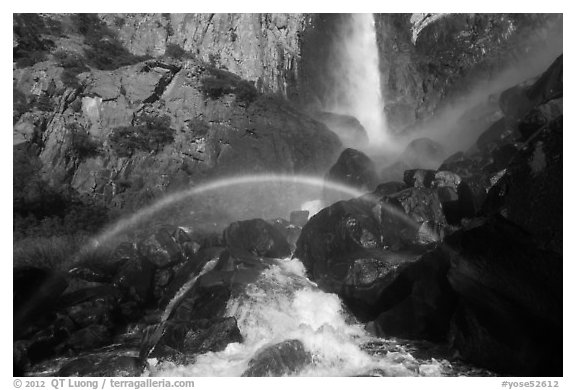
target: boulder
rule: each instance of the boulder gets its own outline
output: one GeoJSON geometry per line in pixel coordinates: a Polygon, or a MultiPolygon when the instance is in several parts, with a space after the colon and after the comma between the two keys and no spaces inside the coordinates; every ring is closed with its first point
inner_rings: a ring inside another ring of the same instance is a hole
{"type": "Polygon", "coordinates": [[[526,141],[541,128],[550,123],[550,122],[563,114],[563,99],[561,98],[551,100],[532,109],[519,121],[518,128],[523,140],[526,141]]]}
{"type": "Polygon", "coordinates": [[[144,258],[140,257],[127,260],[119,269],[114,278],[114,286],[125,293],[128,299],[139,305],[143,305],[147,304],[153,293],[153,283],[155,267],[151,262],[144,258]]]}
{"type": "Polygon", "coordinates": [[[465,360],[507,375],[562,376],[562,320],[563,316],[562,297],[562,256],[556,253],[540,249],[534,243],[533,238],[522,229],[501,217],[496,216],[489,219],[475,221],[467,227],[446,238],[446,250],[450,260],[450,268],[448,272],[448,281],[459,297],[459,306],[453,319],[450,334],[452,345],[465,360]]]}
{"type": "Polygon", "coordinates": [[[431,170],[419,169],[412,169],[404,172],[404,181],[408,187],[423,188],[430,188],[435,178],[435,171],[431,170]]]}
{"type": "Polygon", "coordinates": [[[75,352],[90,350],[110,344],[112,341],[112,336],[108,328],[104,325],[92,324],[75,332],[65,341],[66,348],[70,348],[75,352]]]}
{"type": "Polygon", "coordinates": [[[378,197],[382,197],[388,195],[394,194],[403,190],[406,188],[406,184],[401,182],[391,181],[392,182],[387,182],[379,184],[374,191],[373,194],[378,197]]]}
{"type": "Polygon", "coordinates": [[[410,195],[404,191],[426,191],[427,195],[435,196],[433,190],[412,188],[378,200],[363,198],[338,202],[324,209],[310,219],[303,229],[294,256],[302,261],[310,278],[326,291],[337,293],[356,315],[365,318],[374,318],[378,312],[374,312],[379,292],[395,278],[397,272],[401,267],[418,259],[431,243],[430,233],[433,233],[432,244],[440,239],[435,223],[442,223],[443,214],[436,215],[427,209],[424,201],[410,200],[410,195]],[[406,213],[396,195],[406,204],[406,210],[414,215],[415,221],[406,213]]]}
{"type": "MultiPolygon", "coordinates": [[[[184,259],[184,252],[176,238],[172,236],[167,228],[161,228],[139,243],[138,244],[139,253],[158,268],[164,268],[181,261],[184,259]]],[[[181,234],[186,234],[182,232],[181,234]]]]}
{"type": "Polygon", "coordinates": [[[329,181],[338,183],[358,189],[371,191],[377,186],[378,178],[373,161],[365,154],[355,149],[347,148],[340,155],[337,161],[330,169],[325,178],[329,181]]]}
{"type": "Polygon", "coordinates": [[[127,356],[112,356],[103,354],[102,356],[98,355],[93,355],[75,359],[63,365],[58,372],[56,376],[65,377],[137,377],[141,375],[145,367],[145,363],[135,357],[127,356]]]}
{"type": "Polygon", "coordinates": [[[15,340],[26,335],[29,331],[31,326],[40,325],[51,316],[62,294],[66,289],[68,284],[63,273],[53,270],[24,266],[26,267],[16,267],[13,271],[13,302],[14,314],[13,312],[14,336],[15,340]]]}
{"type": "Polygon", "coordinates": [[[258,352],[255,357],[250,360],[248,369],[241,375],[244,377],[259,377],[272,376],[276,377],[296,374],[312,361],[311,353],[307,352],[301,341],[297,340],[288,340],[265,348],[258,352]]]}
{"type": "Polygon", "coordinates": [[[228,344],[234,342],[241,343],[243,339],[234,317],[226,317],[214,321],[202,320],[192,322],[188,331],[185,336],[183,349],[187,353],[202,354],[210,351],[215,352],[224,350],[228,344]]]}
{"type": "Polygon", "coordinates": [[[563,214],[562,203],[563,163],[562,159],[563,147],[563,122],[561,116],[542,129],[516,154],[501,178],[490,190],[482,209],[483,213],[490,215],[497,213],[525,229],[532,234],[537,243],[546,248],[562,253],[562,226],[563,214]]]}
{"type": "Polygon", "coordinates": [[[241,256],[246,254],[256,256],[283,258],[291,255],[290,247],[284,236],[273,226],[261,219],[254,219],[243,221],[235,222],[226,228],[223,233],[224,241],[232,254],[241,256]]]}
{"type": "Polygon", "coordinates": [[[452,316],[456,307],[457,297],[450,285],[446,276],[450,265],[446,255],[440,248],[422,255],[418,260],[407,264],[398,270],[393,280],[381,290],[375,305],[375,313],[379,313],[376,319],[367,328],[380,337],[397,337],[411,339],[424,339],[434,341],[446,341],[452,316]]]}

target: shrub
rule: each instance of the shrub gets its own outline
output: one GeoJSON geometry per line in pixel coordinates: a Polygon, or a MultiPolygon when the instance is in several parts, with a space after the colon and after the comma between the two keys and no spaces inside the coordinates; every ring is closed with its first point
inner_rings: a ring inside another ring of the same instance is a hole
{"type": "Polygon", "coordinates": [[[70,146],[68,150],[70,157],[76,158],[81,160],[98,155],[100,152],[100,144],[92,138],[87,130],[77,124],[68,125],[70,141],[70,146]]]}
{"type": "Polygon", "coordinates": [[[155,117],[147,115],[143,115],[137,122],[142,123],[135,126],[127,126],[114,128],[109,138],[111,147],[119,157],[129,157],[137,150],[152,152],[157,152],[164,146],[174,141],[174,130],[170,128],[170,118],[166,116],[155,117]]]}
{"type": "Polygon", "coordinates": [[[30,266],[68,271],[71,268],[80,264],[101,268],[112,259],[113,252],[112,248],[102,246],[89,250],[90,238],[84,234],[73,234],[48,237],[26,237],[14,243],[13,250],[13,263],[14,267],[23,266],[30,266]]]}
{"type": "Polygon", "coordinates": [[[190,120],[189,120],[187,124],[188,128],[192,132],[194,136],[198,137],[202,137],[206,135],[208,133],[209,129],[209,125],[203,120],[198,118],[194,118],[190,120]]]}
{"type": "Polygon", "coordinates": [[[202,79],[202,83],[201,90],[206,98],[217,99],[225,94],[232,93],[236,95],[236,100],[248,103],[252,102],[257,98],[258,93],[255,87],[251,82],[244,80],[230,72],[211,67],[207,69],[210,75],[202,79]]]}
{"type": "Polygon", "coordinates": [[[165,55],[167,57],[173,58],[176,59],[193,58],[193,55],[178,45],[174,44],[168,44],[166,48],[165,55]]]}
{"type": "Polygon", "coordinates": [[[96,68],[103,70],[113,70],[123,66],[134,64],[146,59],[143,57],[136,56],[127,51],[117,39],[114,33],[100,20],[96,14],[75,14],[72,18],[77,30],[84,35],[84,43],[91,47],[85,50],[85,57],[87,64],[96,68]]]}
{"type": "Polygon", "coordinates": [[[24,14],[13,14],[13,33],[18,44],[13,49],[13,58],[18,68],[32,66],[36,63],[47,60],[47,53],[56,46],[53,41],[49,39],[43,38],[43,34],[52,34],[59,35],[62,31],[60,22],[41,17],[37,14],[27,13],[24,14]]]}
{"type": "Polygon", "coordinates": [[[45,112],[51,112],[54,110],[55,106],[50,97],[46,93],[42,93],[42,94],[31,99],[31,106],[38,109],[39,110],[45,112]]]}

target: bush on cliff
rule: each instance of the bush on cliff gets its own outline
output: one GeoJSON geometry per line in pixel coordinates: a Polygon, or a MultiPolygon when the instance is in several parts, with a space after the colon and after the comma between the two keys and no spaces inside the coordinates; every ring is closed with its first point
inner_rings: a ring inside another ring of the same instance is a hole
{"type": "Polygon", "coordinates": [[[173,142],[175,131],[170,128],[170,118],[166,116],[155,117],[148,115],[139,118],[142,124],[133,126],[123,126],[114,129],[109,138],[110,146],[119,157],[130,157],[136,151],[158,152],[162,147],[173,142]]]}
{"type": "Polygon", "coordinates": [[[251,103],[257,98],[258,93],[253,83],[242,79],[232,73],[211,66],[208,69],[210,76],[204,77],[202,80],[201,90],[206,98],[217,99],[226,94],[232,93],[236,96],[236,100],[245,103],[251,103]]]}

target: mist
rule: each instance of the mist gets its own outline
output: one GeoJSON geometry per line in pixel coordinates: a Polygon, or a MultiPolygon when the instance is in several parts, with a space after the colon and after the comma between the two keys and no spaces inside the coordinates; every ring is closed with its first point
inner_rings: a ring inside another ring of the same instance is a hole
{"type": "MultiPolygon", "coordinates": [[[[386,89],[386,82],[380,83],[380,75],[373,72],[379,68],[376,43],[368,44],[367,39],[375,39],[369,30],[374,27],[372,15],[352,15],[342,27],[340,35],[334,39],[330,71],[332,80],[339,80],[339,84],[330,87],[324,110],[356,117],[366,130],[370,142],[362,144],[352,143],[341,137],[345,147],[353,147],[366,153],[375,163],[378,172],[403,158],[402,154],[409,143],[416,139],[427,138],[440,144],[446,157],[458,151],[466,151],[472,147],[480,135],[492,124],[502,117],[498,102],[500,93],[509,88],[534,78],[544,72],[563,51],[562,19],[550,22],[542,28],[536,30],[522,42],[522,46],[532,48],[529,52],[517,56],[496,73],[491,73],[485,78],[472,81],[466,92],[455,96],[450,96],[431,117],[419,121],[398,134],[391,134],[386,127],[385,106],[379,86],[386,89]]],[[[443,160],[435,158],[427,159],[424,155],[419,158],[419,168],[436,169],[443,160]]]]}

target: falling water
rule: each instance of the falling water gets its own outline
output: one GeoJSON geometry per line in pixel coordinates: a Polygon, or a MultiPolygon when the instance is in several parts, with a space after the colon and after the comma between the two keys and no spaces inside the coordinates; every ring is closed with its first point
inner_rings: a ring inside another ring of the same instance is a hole
{"type": "Polygon", "coordinates": [[[379,57],[376,36],[375,21],[372,14],[351,14],[341,31],[341,37],[337,41],[335,49],[336,55],[334,59],[336,86],[337,91],[327,110],[356,117],[365,128],[371,145],[381,145],[385,143],[387,134],[384,113],[384,104],[381,92],[381,85],[379,65],[379,57]]]}

